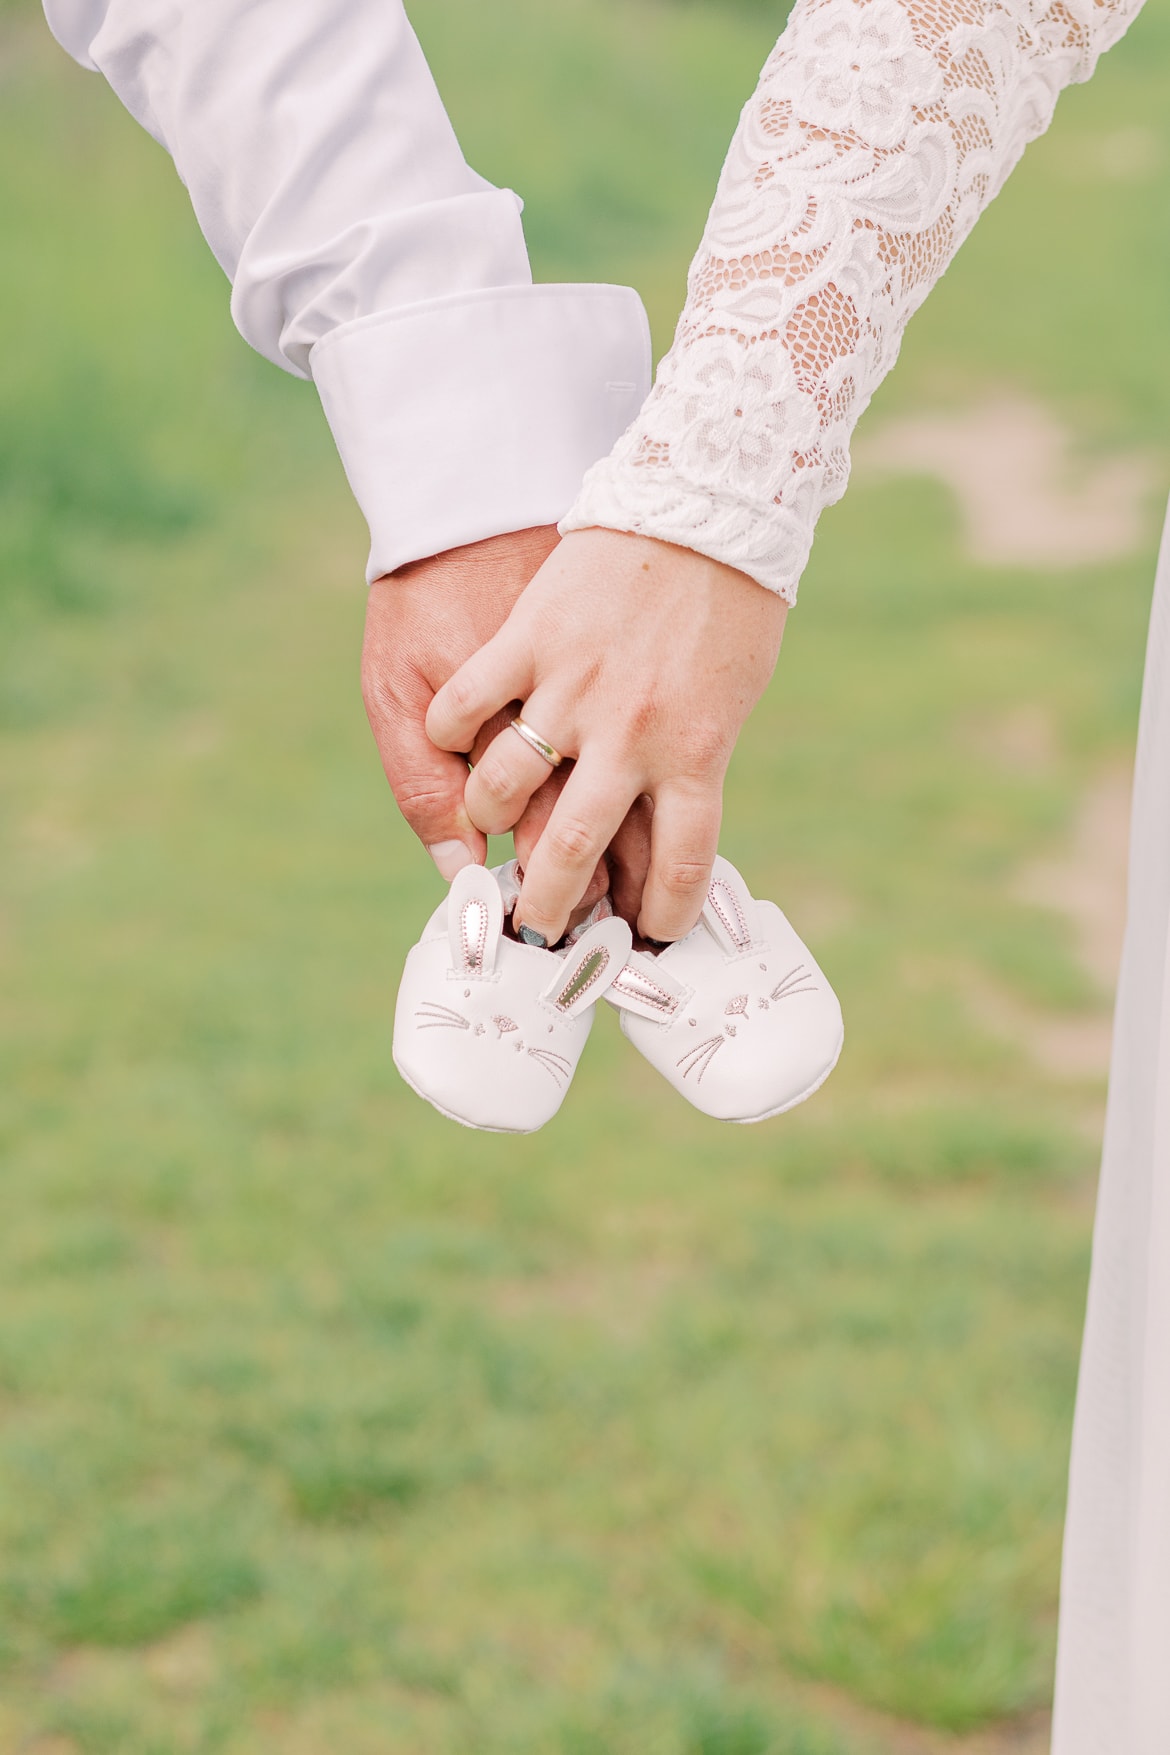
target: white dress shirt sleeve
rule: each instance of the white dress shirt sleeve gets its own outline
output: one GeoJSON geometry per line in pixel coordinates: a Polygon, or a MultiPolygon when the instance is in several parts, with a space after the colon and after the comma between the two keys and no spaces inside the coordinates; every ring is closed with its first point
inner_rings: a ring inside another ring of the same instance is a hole
{"type": "Polygon", "coordinates": [[[516,195],[490,185],[467,166],[400,0],[44,0],[52,32],[81,65],[101,71],[133,115],[172,155],[208,242],[232,283],[232,316],[248,343],[280,367],[315,381],[348,477],[372,532],[368,578],[454,545],[559,519],[573,499],[586,468],[604,455],[635,414],[649,386],[651,342],[641,300],[628,287],[533,285],[516,195]]]}

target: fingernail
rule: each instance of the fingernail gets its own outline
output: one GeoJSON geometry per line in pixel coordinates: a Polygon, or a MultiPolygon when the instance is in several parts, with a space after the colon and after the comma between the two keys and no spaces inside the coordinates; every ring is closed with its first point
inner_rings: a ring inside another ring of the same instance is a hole
{"type": "Polygon", "coordinates": [[[526,925],[518,925],[517,932],[519,939],[525,944],[536,948],[547,949],[547,938],[526,925]]]}
{"type": "Polygon", "coordinates": [[[473,855],[463,842],[456,840],[449,840],[430,845],[427,850],[434,862],[440,874],[447,882],[451,882],[460,870],[473,862],[473,855]]]}

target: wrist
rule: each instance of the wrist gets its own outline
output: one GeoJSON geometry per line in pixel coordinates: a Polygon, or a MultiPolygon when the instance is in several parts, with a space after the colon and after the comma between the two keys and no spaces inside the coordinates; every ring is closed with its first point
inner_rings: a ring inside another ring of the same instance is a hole
{"type": "Polygon", "coordinates": [[[392,571],[381,575],[372,583],[381,584],[391,581],[413,583],[422,578],[445,579],[475,577],[484,573],[527,569],[527,577],[531,576],[559,543],[556,525],[541,525],[483,539],[411,561],[392,571]]]}
{"type": "Polygon", "coordinates": [[[723,630],[739,634],[744,645],[758,644],[760,652],[770,650],[773,664],[778,653],[790,605],[786,600],[745,573],[702,552],[643,535],[595,525],[563,536],[558,556],[572,569],[579,562],[607,596],[614,593],[619,580],[651,596],[672,599],[680,615],[719,619],[723,630]]]}

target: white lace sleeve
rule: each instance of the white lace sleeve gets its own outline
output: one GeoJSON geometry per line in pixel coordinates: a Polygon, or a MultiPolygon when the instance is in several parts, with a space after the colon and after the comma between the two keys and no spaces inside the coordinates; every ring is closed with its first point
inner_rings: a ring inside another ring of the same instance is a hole
{"type": "Polygon", "coordinates": [[[597,525],[644,534],[702,552],[740,569],[793,603],[820,510],[840,498],[848,481],[850,434],[879,382],[895,361],[905,325],[1032,140],[1046,130],[1062,87],[1089,77],[1100,53],[1120,38],[1142,0],[800,0],[741,117],[690,276],[686,306],[650,397],[611,455],[591,470],[561,530],[597,525]]]}

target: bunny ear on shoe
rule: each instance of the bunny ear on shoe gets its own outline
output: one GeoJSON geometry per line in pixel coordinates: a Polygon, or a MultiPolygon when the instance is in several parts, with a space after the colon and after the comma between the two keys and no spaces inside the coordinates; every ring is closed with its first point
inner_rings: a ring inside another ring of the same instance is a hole
{"type": "Polygon", "coordinates": [[[542,998],[563,1017],[575,1017],[593,1006],[621,973],[631,952],[632,936],[629,926],[621,919],[611,916],[595,923],[558,959],[559,968],[542,998]]]}
{"type": "Polygon", "coordinates": [[[631,952],[624,967],[612,982],[606,996],[608,1001],[623,1012],[660,1024],[673,1019],[686,999],[689,990],[662,967],[661,956],[655,958],[642,953],[631,952]]]}
{"type": "Polygon", "coordinates": [[[735,867],[721,856],[716,856],[701,916],[701,922],[727,956],[739,956],[750,950],[753,942],[753,926],[758,905],[735,867]]]}
{"type": "Polygon", "coordinates": [[[607,998],[622,1011],[622,1032],[648,1061],[695,1107],[717,1119],[740,1122],[760,1121],[788,1110],[812,1094],[833,1070],[844,1042],[840,1005],[825,976],[778,907],[753,897],[737,870],[721,857],[716,862],[700,922],[689,934],[654,957],[635,952],[610,988],[607,998]]]}
{"type": "Polygon", "coordinates": [[[469,865],[456,876],[447,898],[407,957],[396,1005],[393,1054],[398,1069],[412,1089],[449,1118],[476,1129],[517,1133],[533,1132],[554,1116],[569,1086],[592,1025],[596,1002],[625,964],[632,943],[628,926],[614,918],[597,922],[563,953],[521,944],[502,932],[511,865],[492,871],[469,865]]]}
{"type": "Polygon", "coordinates": [[[477,865],[469,865],[459,872],[452,883],[447,902],[447,929],[453,970],[469,975],[482,976],[494,971],[503,930],[504,906],[500,884],[492,871],[477,865]]]}

